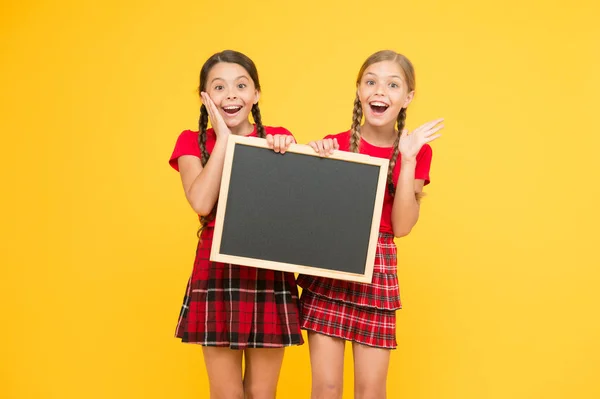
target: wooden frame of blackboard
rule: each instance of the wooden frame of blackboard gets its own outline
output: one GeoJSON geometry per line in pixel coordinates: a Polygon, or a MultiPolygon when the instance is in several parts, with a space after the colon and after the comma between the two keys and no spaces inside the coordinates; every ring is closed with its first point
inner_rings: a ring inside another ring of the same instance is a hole
{"type": "MultiPolygon", "coordinates": [[[[351,281],[370,283],[372,279],[383,202],[387,181],[387,175],[389,160],[351,152],[337,151],[327,159],[338,160],[371,165],[379,168],[374,205],[372,211],[372,218],[364,273],[354,273],[317,267],[303,264],[295,264],[241,256],[237,256],[221,253],[221,244],[223,237],[223,226],[227,210],[226,206],[230,187],[230,182],[236,147],[241,145],[269,149],[266,140],[260,138],[231,135],[228,140],[220,189],[219,202],[217,209],[210,259],[211,261],[249,266],[266,269],[276,270],[351,281]]],[[[304,145],[292,144],[286,152],[316,157],[320,157],[311,147],[304,145]]]]}

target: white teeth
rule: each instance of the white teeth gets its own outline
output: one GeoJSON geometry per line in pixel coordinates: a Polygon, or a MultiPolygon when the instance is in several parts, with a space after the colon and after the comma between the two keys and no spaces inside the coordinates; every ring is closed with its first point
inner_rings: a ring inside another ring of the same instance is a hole
{"type": "Polygon", "coordinates": [[[241,109],[241,106],[227,106],[223,108],[226,110],[232,110],[241,109]]]}
{"type": "Polygon", "coordinates": [[[384,103],[376,101],[374,102],[369,103],[374,106],[387,107],[388,105],[384,103]]]}

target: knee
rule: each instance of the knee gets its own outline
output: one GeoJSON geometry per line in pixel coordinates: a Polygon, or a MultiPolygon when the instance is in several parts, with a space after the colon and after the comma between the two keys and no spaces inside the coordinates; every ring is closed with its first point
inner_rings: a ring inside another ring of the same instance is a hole
{"type": "Polygon", "coordinates": [[[235,387],[231,387],[218,389],[211,389],[211,393],[210,398],[213,399],[244,399],[244,390],[240,385],[235,387]]]}
{"type": "Polygon", "coordinates": [[[322,383],[313,385],[313,390],[312,399],[342,399],[343,387],[341,382],[338,383],[334,382],[328,383],[322,383]]]}
{"type": "Polygon", "coordinates": [[[379,399],[386,398],[386,387],[385,383],[367,383],[355,382],[355,399],[379,399]]]}
{"type": "Polygon", "coordinates": [[[275,399],[276,395],[276,388],[264,386],[257,384],[251,384],[250,386],[246,386],[244,391],[245,395],[245,399],[275,399]]]}

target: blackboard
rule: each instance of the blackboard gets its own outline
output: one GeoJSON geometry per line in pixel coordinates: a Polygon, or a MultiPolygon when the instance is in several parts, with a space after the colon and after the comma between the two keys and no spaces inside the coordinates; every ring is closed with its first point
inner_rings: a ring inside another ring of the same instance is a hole
{"type": "Polygon", "coordinates": [[[266,139],[232,136],[228,140],[210,260],[221,262],[362,282],[371,282],[389,160],[360,154],[338,151],[328,158],[319,157],[309,146],[293,144],[285,154],[276,153],[267,147],[266,139]]]}

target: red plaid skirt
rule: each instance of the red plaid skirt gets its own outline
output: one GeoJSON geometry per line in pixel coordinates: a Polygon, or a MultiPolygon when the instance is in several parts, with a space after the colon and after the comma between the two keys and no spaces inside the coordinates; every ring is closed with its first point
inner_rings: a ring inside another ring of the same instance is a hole
{"type": "Polygon", "coordinates": [[[299,321],[298,294],[294,274],[237,265],[210,262],[210,250],[214,228],[206,228],[198,245],[193,272],[187,287],[176,330],[176,336],[184,342],[199,344],[205,346],[228,347],[232,349],[284,347],[303,344],[299,321]]]}
{"type": "Polygon", "coordinates": [[[391,349],[396,348],[396,310],[401,308],[397,271],[396,247],[393,235],[380,232],[377,245],[372,283],[368,284],[313,276],[300,275],[297,282],[303,289],[300,301],[301,313],[301,328],[371,346],[391,349]]]}

